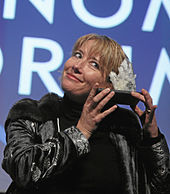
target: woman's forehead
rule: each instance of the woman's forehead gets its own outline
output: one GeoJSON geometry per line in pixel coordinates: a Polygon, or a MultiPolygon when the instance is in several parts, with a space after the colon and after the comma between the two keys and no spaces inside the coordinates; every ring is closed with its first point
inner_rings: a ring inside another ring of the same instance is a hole
{"type": "Polygon", "coordinates": [[[81,50],[87,52],[89,56],[90,55],[91,57],[95,57],[98,56],[98,57],[103,55],[102,50],[103,49],[99,49],[102,47],[98,41],[94,40],[89,40],[85,41],[81,46],[80,44],[77,48],[77,50],[81,50]]]}

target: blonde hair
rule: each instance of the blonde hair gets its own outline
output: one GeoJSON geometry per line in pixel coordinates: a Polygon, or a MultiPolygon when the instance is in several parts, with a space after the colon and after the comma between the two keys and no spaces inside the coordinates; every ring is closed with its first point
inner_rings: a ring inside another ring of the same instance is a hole
{"type": "Polygon", "coordinates": [[[108,80],[109,74],[112,70],[113,71],[117,74],[118,74],[118,69],[123,60],[127,57],[120,45],[115,41],[109,37],[104,35],[92,34],[88,34],[79,38],[76,42],[73,48],[72,53],[73,53],[81,47],[86,41],[90,40],[94,40],[94,43],[91,49],[91,55],[99,55],[100,57],[99,63],[100,65],[100,70],[102,74],[106,79],[107,82],[108,80]]]}

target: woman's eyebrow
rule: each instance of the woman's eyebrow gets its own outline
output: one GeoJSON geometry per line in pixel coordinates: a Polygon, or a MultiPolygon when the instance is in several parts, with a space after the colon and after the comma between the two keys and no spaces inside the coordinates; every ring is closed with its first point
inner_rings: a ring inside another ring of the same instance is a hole
{"type": "Polygon", "coordinates": [[[100,61],[94,57],[90,57],[93,59],[97,61],[100,61]]]}
{"type": "MultiPolygon", "coordinates": [[[[97,57],[92,56],[90,56],[90,58],[98,62],[100,61],[96,58],[97,57]]],[[[76,49],[75,52],[78,51],[82,53],[83,54],[84,54],[83,50],[79,49],[76,49]]]]}
{"type": "Polygon", "coordinates": [[[80,49],[77,49],[77,51],[81,52],[82,53],[84,52],[80,49]]]}

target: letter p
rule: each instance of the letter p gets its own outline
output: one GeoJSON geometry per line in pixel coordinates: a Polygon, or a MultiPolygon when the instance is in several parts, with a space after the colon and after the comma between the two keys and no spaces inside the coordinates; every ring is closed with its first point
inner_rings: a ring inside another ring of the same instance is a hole
{"type": "Polygon", "coordinates": [[[32,75],[33,71],[37,73],[49,92],[54,92],[61,96],[64,95],[62,91],[50,73],[50,72],[55,70],[59,68],[62,63],[63,59],[63,51],[60,45],[56,42],[52,40],[41,38],[24,37],[23,41],[22,56],[21,61],[21,65],[20,76],[18,93],[22,95],[30,95],[31,93],[32,75]],[[45,62],[35,62],[34,60],[34,56],[35,48],[39,48],[49,50],[51,54],[51,58],[49,61],[45,62]]]}

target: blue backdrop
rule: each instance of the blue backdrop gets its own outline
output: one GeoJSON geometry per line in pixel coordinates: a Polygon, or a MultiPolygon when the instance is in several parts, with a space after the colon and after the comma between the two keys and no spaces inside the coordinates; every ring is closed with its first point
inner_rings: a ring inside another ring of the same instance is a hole
{"type": "MultiPolygon", "coordinates": [[[[154,102],[158,107],[156,113],[159,127],[166,137],[170,147],[170,63],[170,0],[144,0],[140,1],[134,0],[58,0],[24,0],[20,1],[14,0],[0,0],[0,92],[1,96],[0,105],[0,162],[2,162],[3,149],[6,143],[3,125],[8,112],[11,106],[20,99],[26,97],[38,99],[47,92],[55,92],[62,96],[62,91],[60,87],[60,78],[64,63],[70,55],[73,44],[78,37],[88,33],[97,33],[107,35],[119,42],[133,63],[135,73],[137,74],[137,90],[144,88],[149,90],[154,102]]],[[[11,180],[4,171],[0,167],[0,191],[5,191],[11,180]]]]}

